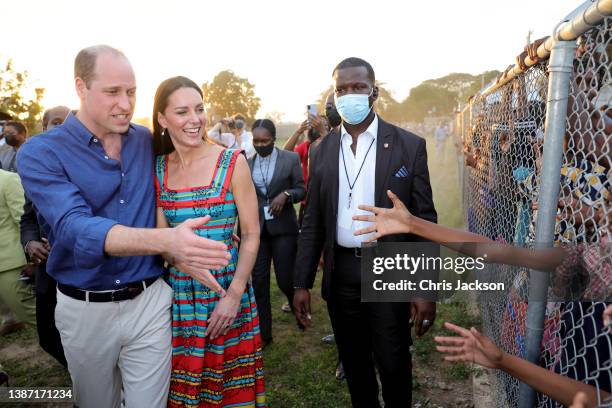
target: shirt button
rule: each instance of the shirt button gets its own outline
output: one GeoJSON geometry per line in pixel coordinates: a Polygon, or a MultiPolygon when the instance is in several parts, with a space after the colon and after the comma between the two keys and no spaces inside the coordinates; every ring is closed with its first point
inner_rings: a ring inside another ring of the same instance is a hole
{"type": "Polygon", "coordinates": [[[115,282],[116,284],[120,284],[121,282],[121,281],[117,279],[115,282]]]}
{"type": "Polygon", "coordinates": [[[109,156],[105,155],[104,158],[108,160],[109,158],[109,156]]]}
{"type": "Polygon", "coordinates": [[[125,173],[122,172],[121,175],[123,177],[125,177],[125,173]]]}
{"type": "Polygon", "coordinates": [[[93,139],[94,143],[98,143],[98,139],[96,138],[93,139]]]}
{"type": "Polygon", "coordinates": [[[122,198],[119,202],[122,204],[126,203],[125,202],[122,198]]]}

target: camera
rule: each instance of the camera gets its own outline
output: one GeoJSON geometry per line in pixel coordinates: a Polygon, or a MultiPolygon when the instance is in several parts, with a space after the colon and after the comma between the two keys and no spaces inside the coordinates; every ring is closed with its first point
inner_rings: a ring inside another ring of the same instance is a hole
{"type": "Polygon", "coordinates": [[[232,129],[232,130],[236,128],[236,124],[233,118],[225,118],[221,120],[221,123],[225,125],[230,129],[232,129]]]}

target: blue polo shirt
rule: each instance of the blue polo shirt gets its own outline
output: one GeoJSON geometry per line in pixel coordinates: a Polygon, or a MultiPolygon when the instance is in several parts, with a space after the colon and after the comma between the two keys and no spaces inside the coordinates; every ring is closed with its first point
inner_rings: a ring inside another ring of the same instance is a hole
{"type": "Polygon", "coordinates": [[[17,165],[26,193],[42,216],[50,226],[49,241],[52,247],[47,264],[47,272],[60,283],[87,290],[109,290],[121,288],[130,283],[160,276],[163,270],[161,258],[154,256],[142,256],[120,257],[108,256],[104,251],[104,243],[109,229],[117,224],[129,227],[155,228],[155,210],[154,166],[151,133],[143,126],[131,125],[122,138],[121,163],[107,156],[100,141],[71,112],[63,124],[31,139],[18,150],[17,165]]]}

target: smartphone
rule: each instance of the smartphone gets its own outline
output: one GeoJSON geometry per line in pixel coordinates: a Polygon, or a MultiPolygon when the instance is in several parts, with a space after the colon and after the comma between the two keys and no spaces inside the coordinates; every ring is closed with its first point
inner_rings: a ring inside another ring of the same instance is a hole
{"type": "Polygon", "coordinates": [[[317,110],[317,105],[315,104],[310,104],[308,105],[307,106],[307,111],[309,115],[316,116],[318,115],[317,110]]]}

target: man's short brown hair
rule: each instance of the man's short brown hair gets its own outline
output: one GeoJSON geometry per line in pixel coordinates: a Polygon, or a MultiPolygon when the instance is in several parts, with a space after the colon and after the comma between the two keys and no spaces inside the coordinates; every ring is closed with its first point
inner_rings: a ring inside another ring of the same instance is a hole
{"type": "Polygon", "coordinates": [[[87,88],[89,88],[92,82],[95,78],[95,69],[97,58],[100,54],[108,53],[125,58],[127,59],[123,53],[119,50],[107,45],[95,45],[83,49],[76,55],[74,66],[74,78],[80,78],[84,81],[87,88]]]}

